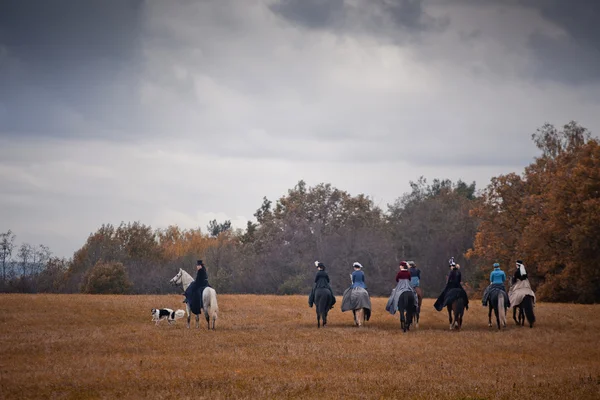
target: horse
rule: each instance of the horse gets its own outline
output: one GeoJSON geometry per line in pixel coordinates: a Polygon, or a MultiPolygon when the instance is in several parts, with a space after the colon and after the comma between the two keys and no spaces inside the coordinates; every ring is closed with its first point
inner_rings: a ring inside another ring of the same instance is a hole
{"type": "Polygon", "coordinates": [[[400,321],[401,329],[405,332],[409,330],[415,316],[415,313],[418,313],[418,309],[416,310],[415,298],[411,291],[405,291],[400,294],[398,301],[397,308],[400,314],[400,321]]]}
{"type": "MultiPolygon", "coordinates": [[[[215,325],[218,315],[218,306],[216,292],[213,288],[207,286],[203,291],[202,296],[204,313],[207,323],[207,329],[211,330],[211,320],[212,322],[212,329],[215,330],[215,325]]],[[[184,292],[194,280],[187,272],[180,268],[178,272],[169,282],[173,285],[182,285],[184,292]]],[[[186,309],[188,317],[187,320],[187,327],[190,328],[191,311],[190,304],[186,302],[186,309]]],[[[199,314],[195,314],[196,328],[199,328],[199,314]]]]}
{"type": "Polygon", "coordinates": [[[363,326],[364,322],[370,320],[371,310],[371,302],[369,294],[365,289],[360,287],[354,288],[350,287],[344,291],[341,310],[343,312],[350,310],[353,312],[354,322],[357,327],[363,326]]]}
{"type": "Polygon", "coordinates": [[[524,326],[525,319],[526,317],[531,329],[535,323],[534,304],[534,297],[530,295],[526,295],[523,299],[519,305],[513,305],[513,318],[517,325],[524,326]],[[518,321],[516,316],[517,308],[519,311],[518,321]]]}
{"type": "Polygon", "coordinates": [[[327,318],[328,312],[332,305],[334,299],[329,288],[315,288],[314,301],[316,307],[317,323],[318,328],[322,327],[321,326],[321,318],[323,322],[322,324],[324,328],[327,323],[327,318]]]}
{"type": "Polygon", "coordinates": [[[418,305],[414,316],[415,322],[415,327],[417,328],[419,327],[420,311],[422,303],[423,298],[423,294],[422,289],[418,286],[414,287],[418,300],[418,305]]]}
{"type": "Polygon", "coordinates": [[[489,309],[489,322],[488,326],[492,328],[492,320],[491,318],[492,312],[493,309],[495,314],[498,329],[500,330],[502,324],[502,327],[506,328],[506,309],[505,298],[506,294],[500,289],[492,289],[489,293],[488,303],[489,309]]]}
{"type": "Polygon", "coordinates": [[[461,288],[454,288],[449,290],[448,296],[454,300],[447,304],[447,308],[449,320],[449,329],[454,331],[455,327],[459,332],[462,326],[465,307],[465,301],[463,297],[460,293],[454,293],[451,291],[461,291],[461,288]]]}

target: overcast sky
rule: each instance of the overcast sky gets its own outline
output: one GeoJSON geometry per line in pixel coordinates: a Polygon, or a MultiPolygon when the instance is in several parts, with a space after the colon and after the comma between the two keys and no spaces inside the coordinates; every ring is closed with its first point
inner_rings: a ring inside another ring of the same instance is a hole
{"type": "Polygon", "coordinates": [[[324,181],[353,194],[365,193],[383,208],[409,189],[409,180],[441,178],[459,179],[485,187],[494,175],[521,171],[538,154],[529,136],[546,121],[560,126],[574,119],[598,136],[600,121],[600,1],[585,0],[335,0],[139,1],[135,0],[37,1],[0,0],[0,233],[12,229],[19,243],[47,244],[56,255],[70,257],[101,224],[140,221],[155,228],[175,224],[185,228],[205,227],[210,219],[229,220],[242,229],[266,196],[275,201],[302,178],[311,186],[324,181]]]}

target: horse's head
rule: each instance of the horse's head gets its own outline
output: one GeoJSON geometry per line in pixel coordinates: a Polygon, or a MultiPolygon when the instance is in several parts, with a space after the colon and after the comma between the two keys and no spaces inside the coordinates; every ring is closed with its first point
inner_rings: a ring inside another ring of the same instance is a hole
{"type": "Polygon", "coordinates": [[[182,282],[182,269],[180,268],[178,272],[169,282],[172,285],[177,286],[175,285],[180,285],[182,282]]]}

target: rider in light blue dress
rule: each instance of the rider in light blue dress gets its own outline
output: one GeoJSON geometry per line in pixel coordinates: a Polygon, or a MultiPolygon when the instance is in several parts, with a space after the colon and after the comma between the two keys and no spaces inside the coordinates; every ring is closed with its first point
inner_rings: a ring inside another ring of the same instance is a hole
{"type": "Polygon", "coordinates": [[[354,271],[351,275],[352,283],[351,288],[355,288],[360,287],[364,289],[367,289],[365,282],[365,276],[363,271],[362,270],[362,266],[360,263],[356,262],[353,265],[354,271]]]}

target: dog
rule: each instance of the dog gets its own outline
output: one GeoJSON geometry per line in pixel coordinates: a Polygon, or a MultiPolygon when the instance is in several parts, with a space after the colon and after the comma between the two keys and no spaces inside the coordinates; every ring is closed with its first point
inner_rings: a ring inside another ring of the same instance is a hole
{"type": "Polygon", "coordinates": [[[185,311],[180,309],[176,311],[168,308],[163,308],[159,309],[152,309],[151,311],[152,317],[152,321],[155,321],[157,326],[162,319],[167,320],[169,325],[176,320],[185,317],[185,311]]]}

